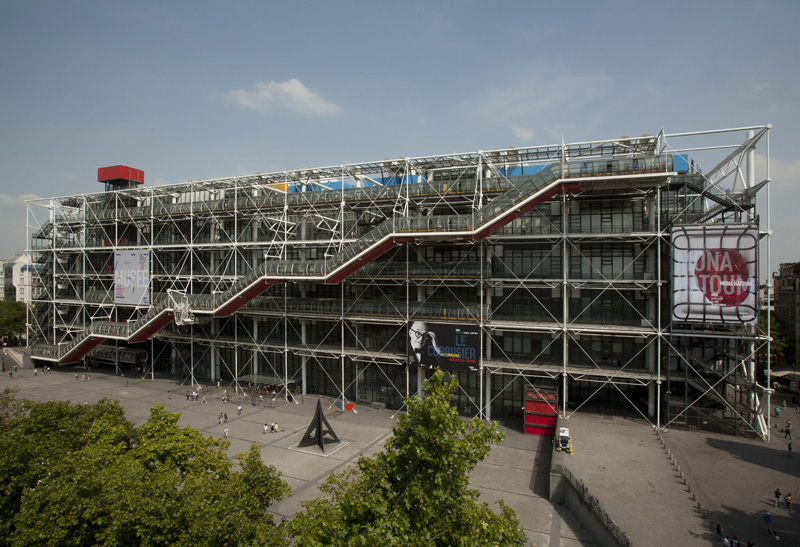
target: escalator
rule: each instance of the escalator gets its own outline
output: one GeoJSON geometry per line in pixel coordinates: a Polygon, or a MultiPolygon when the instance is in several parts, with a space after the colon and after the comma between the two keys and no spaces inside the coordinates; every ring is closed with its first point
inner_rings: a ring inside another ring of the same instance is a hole
{"type": "MultiPolygon", "coordinates": [[[[323,260],[268,261],[239,279],[224,292],[215,294],[188,295],[189,310],[194,314],[222,317],[229,316],[259,295],[272,285],[289,281],[298,281],[336,284],[396,246],[418,240],[449,239],[458,238],[468,241],[480,241],[523,214],[561,193],[577,192],[580,182],[561,178],[561,167],[551,166],[523,180],[476,211],[462,215],[414,216],[388,219],[344,248],[340,254],[323,260]]],[[[41,344],[32,345],[32,357],[63,364],[77,362],[105,339],[136,343],[146,340],[174,319],[176,313],[169,295],[163,294],[156,297],[150,310],[134,322],[95,321],[69,343],[60,346],[41,344]]]]}

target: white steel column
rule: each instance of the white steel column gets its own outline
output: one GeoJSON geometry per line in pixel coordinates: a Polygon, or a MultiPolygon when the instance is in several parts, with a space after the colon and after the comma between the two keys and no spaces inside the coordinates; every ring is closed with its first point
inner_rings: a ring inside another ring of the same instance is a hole
{"type": "Polygon", "coordinates": [[[239,394],[239,370],[238,366],[239,356],[239,349],[238,338],[239,322],[235,313],[232,317],[234,324],[234,344],[233,348],[234,364],[234,371],[235,393],[239,394]]]}
{"type": "MultiPolygon", "coordinates": [[[[301,357],[301,392],[303,395],[307,394],[307,367],[308,357],[305,350],[301,357]]],[[[306,348],[307,346],[307,328],[308,320],[300,320],[301,330],[301,347],[306,348]]]]}
{"type": "Polygon", "coordinates": [[[260,344],[258,334],[258,317],[254,316],[251,318],[253,323],[252,332],[252,338],[255,342],[256,346],[253,350],[252,360],[253,364],[253,372],[254,378],[257,378],[260,373],[260,368],[259,364],[260,358],[260,344]]]}
{"type": "MultiPolygon", "coordinates": [[[[217,355],[216,346],[213,341],[212,341],[210,345],[210,351],[209,349],[210,359],[210,378],[212,382],[218,379],[222,376],[217,376],[217,355]]],[[[217,321],[212,319],[210,326],[212,340],[216,338],[217,330],[217,321]]],[[[192,347],[192,354],[194,354],[194,347],[192,347]]]]}
{"type": "MultiPolygon", "coordinates": [[[[771,259],[771,203],[770,184],[767,184],[767,259],[766,261],[768,269],[771,259]]],[[[767,312],[767,349],[766,353],[767,357],[767,377],[771,379],[771,314],[767,312]]],[[[769,161],[770,153],[770,147],[769,132],[766,133],[766,180],[771,180],[769,161]]],[[[766,437],[768,441],[770,436],[769,422],[769,418],[767,418],[766,437]]],[[[756,390],[756,378],[754,372],[752,379],[754,393],[756,390]]],[[[769,298],[771,295],[771,291],[772,279],[768,285],[767,294],[769,298]]],[[[770,402],[769,399],[766,406],[768,417],[770,413],[770,402]]],[[[756,357],[751,360],[755,370],[755,365],[756,357]]]]}
{"type": "MultiPolygon", "coordinates": [[[[563,270],[562,275],[562,326],[561,330],[562,340],[562,417],[566,417],[566,413],[568,396],[568,386],[567,369],[569,352],[568,335],[568,308],[570,292],[568,284],[569,274],[569,261],[570,247],[567,239],[570,211],[568,205],[566,194],[562,193],[562,265],[563,270]]],[[[562,177],[563,175],[563,165],[562,167],[562,177]]]]}
{"type": "MultiPolygon", "coordinates": [[[[490,332],[486,327],[486,322],[489,318],[483,316],[484,310],[488,310],[492,308],[493,287],[488,283],[484,283],[481,289],[481,294],[485,296],[485,300],[481,308],[481,315],[483,319],[480,330],[482,347],[480,353],[487,360],[491,360],[492,356],[492,345],[490,332]]],[[[480,368],[484,376],[484,396],[483,407],[486,420],[491,420],[491,404],[492,400],[491,379],[492,379],[491,372],[483,363],[480,368]]],[[[482,249],[486,249],[488,259],[481,259],[482,269],[487,266],[491,266],[492,247],[486,248],[482,245],[482,249]]],[[[490,276],[482,276],[484,280],[490,276]]]]}
{"type": "MultiPolygon", "coordinates": [[[[645,318],[651,327],[660,324],[660,290],[647,294],[646,303],[645,318]]],[[[660,340],[660,327],[655,339],[648,344],[645,353],[646,366],[649,372],[657,375],[660,379],[657,345],[660,340]]],[[[658,400],[660,395],[655,386],[660,385],[660,380],[648,383],[648,400],[647,413],[652,419],[657,413],[658,400]]],[[[660,264],[660,257],[658,251],[660,247],[660,231],[656,239],[656,249],[646,250],[646,271],[655,273],[660,264]]],[[[648,231],[656,224],[656,217],[660,218],[652,199],[648,198],[648,231]]],[[[660,276],[656,287],[660,287],[660,276]]]]}
{"type": "Polygon", "coordinates": [[[662,329],[662,277],[661,262],[662,258],[661,253],[662,242],[661,223],[661,190],[660,187],[656,189],[656,221],[657,225],[656,252],[656,275],[657,307],[657,352],[656,361],[658,381],[657,382],[656,405],[656,425],[657,429],[661,429],[661,408],[662,384],[661,380],[662,372],[662,338],[663,334],[662,329]]]}

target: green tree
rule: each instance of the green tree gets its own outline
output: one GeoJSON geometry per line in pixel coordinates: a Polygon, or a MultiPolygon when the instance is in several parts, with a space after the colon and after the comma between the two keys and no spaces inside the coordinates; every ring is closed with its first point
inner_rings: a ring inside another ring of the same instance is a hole
{"type": "Polygon", "coordinates": [[[16,414],[11,420],[1,421],[0,454],[0,545],[286,545],[283,530],[275,525],[267,508],[290,492],[274,467],[264,465],[257,445],[239,456],[237,466],[226,456],[227,442],[207,437],[189,427],[177,428],[178,414],[166,412],[161,404],[152,407],[149,419],[138,428],[126,419],[120,404],[104,400],[94,405],[74,405],[64,402],[14,404],[11,392],[0,397],[0,416],[16,414]]]}
{"type": "Polygon", "coordinates": [[[490,452],[490,445],[499,443],[504,436],[495,425],[476,419],[464,422],[450,403],[458,383],[453,377],[448,383],[440,370],[426,383],[425,398],[413,397],[406,401],[408,412],[399,419],[392,438],[387,442],[384,452],[371,457],[361,456],[356,466],[341,473],[331,475],[321,488],[324,497],[303,503],[304,508],[287,525],[298,546],[314,545],[461,546],[523,545],[525,537],[514,511],[500,501],[500,514],[494,513],[488,505],[478,501],[479,491],[469,488],[469,473],[490,452]]]}
{"type": "MultiPolygon", "coordinates": [[[[791,339],[785,331],[781,322],[777,320],[775,316],[771,314],[770,319],[770,332],[772,339],[770,350],[772,354],[778,357],[783,357],[785,350],[791,345],[791,339]]],[[[760,332],[766,335],[767,329],[767,311],[761,311],[759,315],[759,328],[760,332]]],[[[764,357],[766,356],[767,347],[765,343],[758,351],[758,355],[764,357]]]]}
{"type": "Polygon", "coordinates": [[[26,304],[10,300],[2,300],[0,303],[0,336],[12,336],[24,333],[26,328],[26,304]]]}

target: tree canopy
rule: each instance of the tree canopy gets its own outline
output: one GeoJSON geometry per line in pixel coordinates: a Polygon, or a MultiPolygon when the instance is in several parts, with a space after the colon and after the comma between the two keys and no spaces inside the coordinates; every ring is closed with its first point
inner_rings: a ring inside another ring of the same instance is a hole
{"type": "Polygon", "coordinates": [[[304,509],[287,524],[298,546],[314,545],[459,546],[523,545],[526,539],[514,511],[499,501],[500,513],[494,513],[488,505],[479,501],[479,491],[469,488],[469,473],[504,436],[494,424],[475,419],[464,421],[450,403],[457,385],[455,378],[445,381],[443,372],[437,371],[426,384],[424,400],[416,396],[406,400],[408,412],[399,418],[393,437],[387,443],[384,452],[370,457],[361,456],[356,466],[343,472],[331,475],[320,489],[325,496],[303,503],[304,509]]]}
{"type": "Polygon", "coordinates": [[[126,419],[120,403],[103,399],[95,405],[77,405],[59,401],[36,403],[17,398],[9,388],[0,394],[0,546],[81,545],[159,546],[164,545],[238,545],[489,546],[524,545],[525,537],[514,511],[500,501],[498,514],[479,499],[479,492],[469,487],[469,474],[504,437],[495,424],[476,419],[464,421],[450,403],[458,383],[438,370],[426,384],[426,397],[406,399],[408,412],[400,418],[384,451],[371,457],[361,456],[354,467],[330,476],[321,487],[322,497],[303,503],[304,508],[284,525],[277,526],[268,508],[290,492],[274,467],[265,465],[257,445],[239,455],[235,463],[226,456],[227,441],[207,437],[190,427],[178,428],[178,414],[167,412],[161,404],[153,407],[148,418],[139,428],[126,419]]]}
{"type": "Polygon", "coordinates": [[[0,336],[12,336],[21,334],[25,332],[26,318],[26,306],[23,302],[19,302],[11,300],[0,300],[0,336]]]}
{"type": "Polygon", "coordinates": [[[267,509],[290,492],[274,467],[264,465],[257,445],[238,456],[238,466],[226,456],[227,441],[206,437],[193,428],[177,428],[178,414],[166,412],[162,405],[154,406],[147,421],[138,428],[126,419],[119,403],[103,400],[94,405],[77,405],[59,401],[35,403],[17,400],[8,389],[0,397],[0,545],[285,545],[285,536],[267,509]]]}

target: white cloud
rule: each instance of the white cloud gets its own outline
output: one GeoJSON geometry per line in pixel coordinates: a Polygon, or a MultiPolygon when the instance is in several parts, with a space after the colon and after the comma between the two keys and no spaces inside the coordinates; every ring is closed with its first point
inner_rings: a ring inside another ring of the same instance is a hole
{"type": "MultiPolygon", "coordinates": [[[[773,231],[771,242],[770,271],[777,271],[779,264],[785,262],[794,262],[800,259],[800,248],[797,244],[797,235],[800,230],[800,216],[796,214],[797,204],[800,200],[800,159],[793,158],[785,160],[772,156],[769,163],[770,171],[769,208],[770,226],[773,231]]],[[[756,152],[756,181],[762,181],[766,176],[766,155],[756,152]]],[[[759,212],[762,216],[761,221],[766,227],[767,200],[766,189],[759,192],[759,212]]],[[[762,247],[762,253],[766,254],[766,249],[762,247]]]]}
{"type": "Polygon", "coordinates": [[[12,196],[0,193],[0,205],[4,206],[13,207],[20,207],[23,214],[26,206],[26,200],[37,199],[41,199],[39,195],[33,194],[23,194],[16,196],[12,196]]]}
{"type": "Polygon", "coordinates": [[[613,86],[612,80],[603,73],[586,71],[574,72],[559,68],[540,68],[529,76],[509,80],[508,86],[489,88],[473,110],[480,119],[507,120],[536,119],[556,113],[561,117],[579,110],[588,104],[593,104],[608,96],[613,86]]]}
{"type": "MultiPolygon", "coordinates": [[[[800,159],[791,159],[787,161],[771,156],[769,163],[770,171],[769,173],[773,188],[777,188],[781,187],[790,188],[796,191],[800,189],[800,159]]],[[[756,181],[758,182],[766,177],[766,155],[756,152],[756,181]]]]}
{"type": "Polygon", "coordinates": [[[510,127],[515,138],[525,141],[532,141],[535,136],[535,133],[532,129],[519,126],[515,124],[510,127]]]}
{"type": "Polygon", "coordinates": [[[283,82],[272,81],[268,83],[258,82],[252,90],[240,89],[230,91],[227,96],[237,105],[264,113],[269,111],[283,109],[303,114],[322,116],[333,115],[341,110],[339,106],[322,98],[318,92],[310,90],[298,79],[293,78],[283,82]]]}

